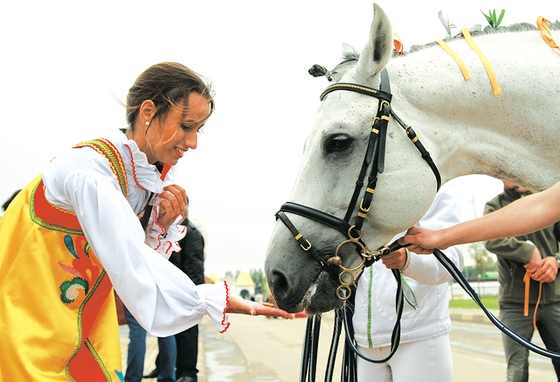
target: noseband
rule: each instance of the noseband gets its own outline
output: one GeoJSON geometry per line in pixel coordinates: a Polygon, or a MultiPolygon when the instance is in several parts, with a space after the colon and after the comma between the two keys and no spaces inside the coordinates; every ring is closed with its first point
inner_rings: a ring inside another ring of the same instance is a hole
{"type": "Polygon", "coordinates": [[[379,99],[377,113],[371,124],[371,130],[365,155],[352,197],[349,203],[344,219],[307,206],[291,202],[284,203],[276,215],[286,226],[304,251],[310,254],[319,263],[322,268],[332,274],[337,268],[341,269],[338,277],[340,284],[336,292],[338,299],[345,300],[350,297],[356,281],[363,269],[388,254],[403,247],[396,242],[388,246],[384,246],[374,251],[368,248],[362,239],[363,233],[363,224],[371,208],[378,176],[384,171],[384,163],[387,127],[391,116],[403,127],[408,137],[420,152],[422,157],[432,169],[436,178],[438,191],[441,185],[441,176],[428,151],[424,148],[414,130],[403,122],[391,109],[391,98],[389,78],[385,68],[381,73],[380,90],[361,85],[349,83],[338,83],[331,85],[324,90],[320,97],[321,101],[330,93],[336,91],[352,91],[379,99]],[[325,261],[317,252],[310,241],[293,225],[286,213],[292,213],[321,223],[337,230],[346,236],[346,240],[342,241],[337,247],[334,255],[325,261]],[[339,252],[344,245],[352,245],[362,260],[356,267],[348,268],[343,265],[339,252]],[[364,192],[360,202],[354,224],[349,224],[356,207],[357,201],[366,183],[364,192]],[[369,175],[365,181],[369,168],[369,175]]]}

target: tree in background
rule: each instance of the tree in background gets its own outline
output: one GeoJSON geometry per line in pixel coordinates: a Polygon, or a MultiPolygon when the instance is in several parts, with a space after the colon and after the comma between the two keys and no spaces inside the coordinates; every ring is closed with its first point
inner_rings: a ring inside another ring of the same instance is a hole
{"type": "MultiPolygon", "coordinates": [[[[481,278],[485,278],[485,273],[491,271],[497,271],[496,258],[490,254],[485,247],[483,242],[475,242],[477,243],[472,243],[467,246],[467,253],[474,262],[474,266],[465,266],[462,272],[467,280],[472,280],[481,278]]],[[[476,202],[474,194],[471,198],[471,202],[475,218],[479,217],[480,215],[476,208],[476,202]]]]}
{"type": "Polygon", "coordinates": [[[465,267],[465,271],[468,268],[476,273],[474,275],[470,275],[463,272],[468,279],[479,278],[483,278],[486,272],[491,271],[497,271],[496,260],[486,249],[483,242],[477,242],[470,244],[467,248],[467,252],[468,254],[474,262],[474,267],[465,267]]]}
{"type": "Polygon", "coordinates": [[[255,294],[264,294],[264,288],[265,278],[262,269],[251,269],[250,271],[249,269],[249,274],[253,280],[255,284],[255,294]]]}
{"type": "Polygon", "coordinates": [[[227,271],[225,274],[225,278],[228,279],[228,278],[231,279],[236,280],[239,275],[240,271],[238,269],[235,273],[235,275],[231,272],[233,271],[227,271]]]}

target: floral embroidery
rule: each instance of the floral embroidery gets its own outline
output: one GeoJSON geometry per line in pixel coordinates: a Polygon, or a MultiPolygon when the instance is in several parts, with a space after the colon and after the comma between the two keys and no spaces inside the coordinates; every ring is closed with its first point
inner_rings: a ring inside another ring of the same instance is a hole
{"type": "Polygon", "coordinates": [[[64,281],[60,286],[60,295],[61,301],[65,304],[70,304],[77,300],[81,294],[84,298],[89,291],[91,286],[100,275],[99,267],[93,264],[89,255],[90,247],[84,236],[78,236],[74,239],[69,235],[64,235],[64,243],[66,248],[73,257],[71,266],[59,262],[59,266],[65,271],[76,277],[70,280],[64,281]]]}
{"type": "Polygon", "coordinates": [[[108,140],[104,138],[97,138],[97,139],[85,141],[75,146],[74,148],[89,147],[107,158],[112,171],[116,176],[122,192],[125,197],[128,195],[128,184],[125,166],[124,165],[123,160],[117,148],[108,140]]]}

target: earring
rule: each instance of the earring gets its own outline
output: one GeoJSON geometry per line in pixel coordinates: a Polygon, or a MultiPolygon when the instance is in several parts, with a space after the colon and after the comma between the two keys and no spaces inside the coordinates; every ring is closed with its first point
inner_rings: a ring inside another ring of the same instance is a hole
{"type": "Polygon", "coordinates": [[[148,128],[151,122],[150,121],[146,121],[145,124],[148,128]]]}

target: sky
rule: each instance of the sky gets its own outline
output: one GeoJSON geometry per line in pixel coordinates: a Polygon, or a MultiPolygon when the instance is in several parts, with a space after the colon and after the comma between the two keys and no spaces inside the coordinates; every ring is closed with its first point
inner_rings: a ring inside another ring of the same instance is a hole
{"type": "MultiPolygon", "coordinates": [[[[321,92],[328,84],[325,78],[313,78],[306,72],[311,65],[318,64],[331,68],[338,63],[343,43],[348,43],[360,51],[366,42],[373,13],[373,1],[291,0],[279,2],[260,0],[242,1],[221,0],[189,1],[101,0],[93,2],[28,0],[0,2],[0,42],[2,49],[0,77],[0,102],[2,106],[0,145],[0,203],[32,180],[58,152],[84,139],[94,138],[126,125],[122,106],[128,89],[143,70],[160,61],[179,61],[210,80],[216,92],[216,111],[205,126],[196,150],[188,152],[181,161],[178,182],[189,194],[191,215],[204,224],[207,235],[207,253],[206,272],[223,276],[226,271],[246,271],[263,268],[266,249],[275,222],[274,215],[282,203],[287,201],[301,160],[304,140],[311,127],[321,92]]],[[[487,23],[481,11],[506,9],[503,25],[521,21],[534,23],[538,15],[553,21],[560,19],[560,2],[547,0],[523,1],[419,1],[379,0],[379,4],[388,15],[393,26],[407,48],[445,37],[446,33],[437,16],[439,10],[448,11],[451,22],[460,28],[487,23]]],[[[476,175],[458,180],[465,218],[480,216],[484,203],[502,190],[502,183],[495,179],[476,175]]]]}

